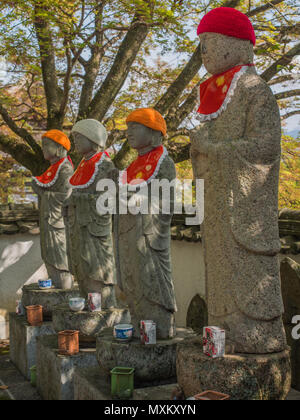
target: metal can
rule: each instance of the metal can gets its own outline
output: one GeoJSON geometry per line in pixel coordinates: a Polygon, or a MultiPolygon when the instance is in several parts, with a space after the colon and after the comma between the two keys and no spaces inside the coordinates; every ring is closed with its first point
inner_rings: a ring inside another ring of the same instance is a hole
{"type": "Polygon", "coordinates": [[[24,316],[25,314],[25,309],[23,305],[21,300],[17,300],[16,303],[16,314],[20,316],[24,316]]]}
{"type": "Polygon", "coordinates": [[[140,333],[142,345],[143,344],[147,345],[152,344],[156,344],[156,324],[154,321],[150,320],[142,320],[140,323],[140,333]]]}
{"type": "Polygon", "coordinates": [[[99,293],[88,293],[88,308],[90,312],[99,312],[102,310],[101,301],[101,294],[99,293]]]}

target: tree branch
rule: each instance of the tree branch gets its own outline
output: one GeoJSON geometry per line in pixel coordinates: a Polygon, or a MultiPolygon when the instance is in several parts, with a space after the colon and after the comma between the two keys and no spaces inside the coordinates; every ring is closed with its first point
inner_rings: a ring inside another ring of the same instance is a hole
{"type": "Polygon", "coordinates": [[[102,56],[103,56],[102,46],[103,42],[103,32],[101,31],[103,15],[103,10],[104,4],[100,3],[96,9],[94,18],[95,22],[95,34],[96,40],[95,44],[91,49],[91,56],[88,62],[86,62],[85,69],[84,83],[82,87],[79,105],[78,119],[83,119],[86,117],[89,104],[91,103],[94,88],[99,71],[102,56]]]}
{"type": "Polygon", "coordinates": [[[176,104],[180,98],[182,93],[190,82],[196,76],[202,65],[201,48],[200,42],[193,55],[175,81],[171,85],[155,106],[156,111],[157,110],[162,114],[166,113],[170,106],[176,104]]]}
{"type": "Polygon", "coordinates": [[[56,128],[60,128],[63,122],[63,116],[59,113],[60,109],[60,95],[57,77],[55,59],[55,52],[50,29],[49,24],[42,16],[43,14],[43,6],[41,2],[36,2],[35,8],[34,25],[39,46],[41,62],[43,81],[45,92],[48,112],[47,125],[48,129],[56,128]]]}
{"type": "Polygon", "coordinates": [[[170,112],[166,118],[166,120],[168,127],[169,131],[175,131],[177,128],[184,120],[193,110],[197,104],[199,88],[200,82],[193,88],[193,89],[185,101],[178,109],[174,108],[174,112],[170,112]]]}
{"type": "Polygon", "coordinates": [[[283,2],[285,0],[271,0],[273,1],[268,1],[268,3],[264,5],[263,5],[251,10],[245,14],[249,17],[254,16],[267,10],[273,8],[273,6],[274,6],[283,2]]]}
{"type": "Polygon", "coordinates": [[[242,0],[226,0],[228,1],[224,1],[222,5],[224,7],[228,7],[235,8],[240,5],[240,4],[242,0]]]}
{"type": "MultiPolygon", "coordinates": [[[[160,99],[157,103],[154,108],[160,112],[160,113],[165,114],[171,105],[173,105],[177,103],[182,93],[197,74],[202,66],[201,47],[200,42],[195,51],[190,59],[182,71],[174,82],[170,86],[163,96],[160,99]]],[[[238,6],[241,2],[241,0],[228,0],[223,2],[222,6],[234,8],[238,6]]]]}
{"type": "Polygon", "coordinates": [[[72,71],[73,70],[73,66],[70,48],[66,45],[66,53],[65,51],[67,62],[67,70],[64,79],[64,86],[62,98],[60,106],[59,114],[61,115],[65,115],[69,98],[70,88],[71,88],[70,84],[72,71]]]}
{"type": "Polygon", "coordinates": [[[129,166],[129,165],[136,157],[136,151],[132,148],[130,146],[128,142],[128,140],[126,140],[123,144],[121,150],[118,152],[113,161],[117,169],[121,170],[129,166]]]}
{"type": "Polygon", "coordinates": [[[19,127],[15,122],[9,115],[6,109],[0,104],[0,113],[4,121],[11,130],[17,135],[24,139],[26,142],[37,155],[41,157],[43,156],[42,150],[35,140],[29,132],[23,128],[19,127]]]}
{"type": "Polygon", "coordinates": [[[281,116],[281,120],[284,120],[290,117],[295,115],[300,114],[300,110],[295,110],[290,112],[289,112],[281,116]]]}
{"type": "Polygon", "coordinates": [[[282,67],[286,66],[291,63],[291,62],[294,58],[296,56],[300,54],[300,42],[299,42],[285,54],[279,59],[275,62],[260,75],[266,82],[269,82],[282,68],[282,67]]]}
{"type": "Polygon", "coordinates": [[[283,91],[285,92],[280,92],[274,95],[277,100],[284,99],[294,96],[296,96],[300,95],[300,89],[293,89],[295,90],[283,91]]]}
{"type": "MultiPolygon", "coordinates": [[[[268,84],[269,86],[282,83],[287,81],[294,80],[295,76],[291,74],[287,75],[279,76],[278,77],[269,81],[268,84]]],[[[299,76],[300,78],[300,75],[299,76]]]]}
{"type": "Polygon", "coordinates": [[[47,167],[45,160],[41,159],[39,155],[38,157],[29,146],[13,137],[7,136],[0,133],[0,150],[10,155],[19,163],[31,171],[33,175],[40,175],[47,167]]]}
{"type": "Polygon", "coordinates": [[[190,150],[191,144],[189,143],[179,148],[177,146],[175,147],[173,146],[172,148],[172,143],[170,143],[167,148],[171,157],[175,163],[179,163],[184,161],[190,159],[190,150]]]}
{"type": "Polygon", "coordinates": [[[98,90],[89,106],[88,113],[88,117],[97,119],[101,121],[112,104],[123,85],[128,75],[132,65],[149,31],[148,25],[140,20],[134,22],[124,38],[121,44],[112,66],[107,76],[99,90],[98,90]]]}

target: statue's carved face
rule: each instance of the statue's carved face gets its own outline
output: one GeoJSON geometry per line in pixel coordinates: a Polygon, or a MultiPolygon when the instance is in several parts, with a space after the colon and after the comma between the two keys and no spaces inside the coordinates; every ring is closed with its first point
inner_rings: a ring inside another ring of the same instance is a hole
{"type": "Polygon", "coordinates": [[[82,155],[87,154],[91,152],[95,149],[93,142],[91,142],[88,138],[81,134],[76,132],[73,132],[72,135],[74,140],[75,146],[77,152],[82,155]]]}
{"type": "Polygon", "coordinates": [[[245,40],[221,34],[217,33],[207,32],[200,35],[201,48],[202,58],[204,66],[209,73],[213,75],[221,73],[237,65],[246,64],[253,61],[253,46],[249,40],[245,40]]]}
{"type": "Polygon", "coordinates": [[[128,125],[127,135],[128,141],[131,147],[137,150],[146,148],[151,146],[155,147],[161,144],[162,138],[162,134],[158,131],[152,129],[139,123],[133,122],[129,122],[128,125]]]}
{"type": "Polygon", "coordinates": [[[151,130],[147,127],[141,124],[134,122],[129,122],[128,125],[127,135],[128,141],[131,147],[138,150],[152,145],[152,135],[151,130]]]}
{"type": "Polygon", "coordinates": [[[49,161],[53,159],[59,155],[59,149],[61,149],[63,147],[54,141],[46,137],[43,137],[42,140],[42,148],[44,156],[45,159],[49,161]]]}

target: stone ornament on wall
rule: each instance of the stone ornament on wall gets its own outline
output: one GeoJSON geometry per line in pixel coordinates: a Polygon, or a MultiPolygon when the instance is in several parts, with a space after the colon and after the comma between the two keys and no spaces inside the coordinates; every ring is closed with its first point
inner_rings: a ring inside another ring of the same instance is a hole
{"type": "Polygon", "coordinates": [[[39,200],[40,222],[40,238],[42,259],[45,263],[49,277],[56,288],[61,289],[71,289],[73,285],[73,280],[69,270],[66,247],[66,241],[65,226],[62,211],[63,205],[71,193],[71,188],[68,181],[73,173],[73,164],[67,154],[71,146],[69,139],[65,134],[58,130],[50,130],[42,137],[42,146],[45,159],[50,161],[51,165],[46,172],[39,176],[33,178],[32,185],[33,190],[38,194],[39,200]]]}

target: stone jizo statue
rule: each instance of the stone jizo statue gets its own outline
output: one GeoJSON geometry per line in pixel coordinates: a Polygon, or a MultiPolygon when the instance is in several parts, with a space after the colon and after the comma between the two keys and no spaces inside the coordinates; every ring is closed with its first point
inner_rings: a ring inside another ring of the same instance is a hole
{"type": "MultiPolygon", "coordinates": [[[[152,320],[156,322],[158,338],[170,338],[176,335],[174,316],[176,309],[175,295],[171,270],[170,241],[170,227],[172,216],[172,202],[169,214],[152,214],[150,208],[148,214],[130,214],[118,214],[115,218],[115,237],[117,261],[117,271],[118,285],[125,295],[129,306],[132,322],[135,329],[135,336],[139,336],[140,320],[152,320]]],[[[176,177],[175,165],[162,144],[163,137],[166,133],[166,124],[162,116],[153,109],[139,109],[130,114],[127,120],[128,128],[128,139],[130,146],[137,150],[138,158],[124,171],[119,174],[119,188],[129,185],[136,185],[137,191],[140,183],[146,185],[150,193],[151,181],[165,179],[172,182],[176,177]]],[[[134,192],[129,190],[128,195],[129,201],[134,192]]],[[[160,197],[160,208],[162,202],[160,197]]]]}
{"type": "Polygon", "coordinates": [[[112,218],[111,214],[99,215],[96,210],[96,203],[100,193],[96,191],[98,181],[109,176],[114,167],[108,155],[104,150],[107,138],[107,131],[99,121],[88,119],[75,123],[72,132],[77,152],[84,157],[70,180],[70,184],[73,193],[67,203],[68,251],[71,270],[78,282],[83,297],[87,298],[88,293],[102,293],[102,309],[112,308],[116,306],[114,286],[115,282],[115,266],[112,239],[112,218]]]}
{"type": "Polygon", "coordinates": [[[280,248],[278,225],[278,184],[281,148],[281,127],[279,109],[275,98],[269,86],[258,74],[253,63],[253,47],[255,43],[255,35],[249,17],[234,9],[221,7],[213,10],[204,16],[199,26],[203,63],[206,69],[212,76],[200,85],[200,106],[197,114],[201,124],[198,130],[191,138],[191,156],[195,177],[205,179],[205,211],[203,231],[205,254],[207,298],[209,317],[209,324],[225,328],[228,338],[232,340],[236,352],[249,353],[270,353],[282,351],[287,346],[282,320],[283,307],[281,293],[278,255],[280,248]]]}
{"type": "Polygon", "coordinates": [[[69,271],[66,247],[66,239],[65,226],[62,211],[63,205],[71,193],[71,188],[69,184],[69,180],[73,173],[73,166],[67,155],[71,145],[67,136],[62,132],[58,130],[50,130],[42,137],[42,147],[45,159],[49,161],[51,165],[43,175],[33,178],[32,187],[39,197],[40,223],[40,238],[42,259],[45,263],[49,276],[52,280],[52,284],[59,289],[71,289],[73,286],[73,278],[69,271]]]}

